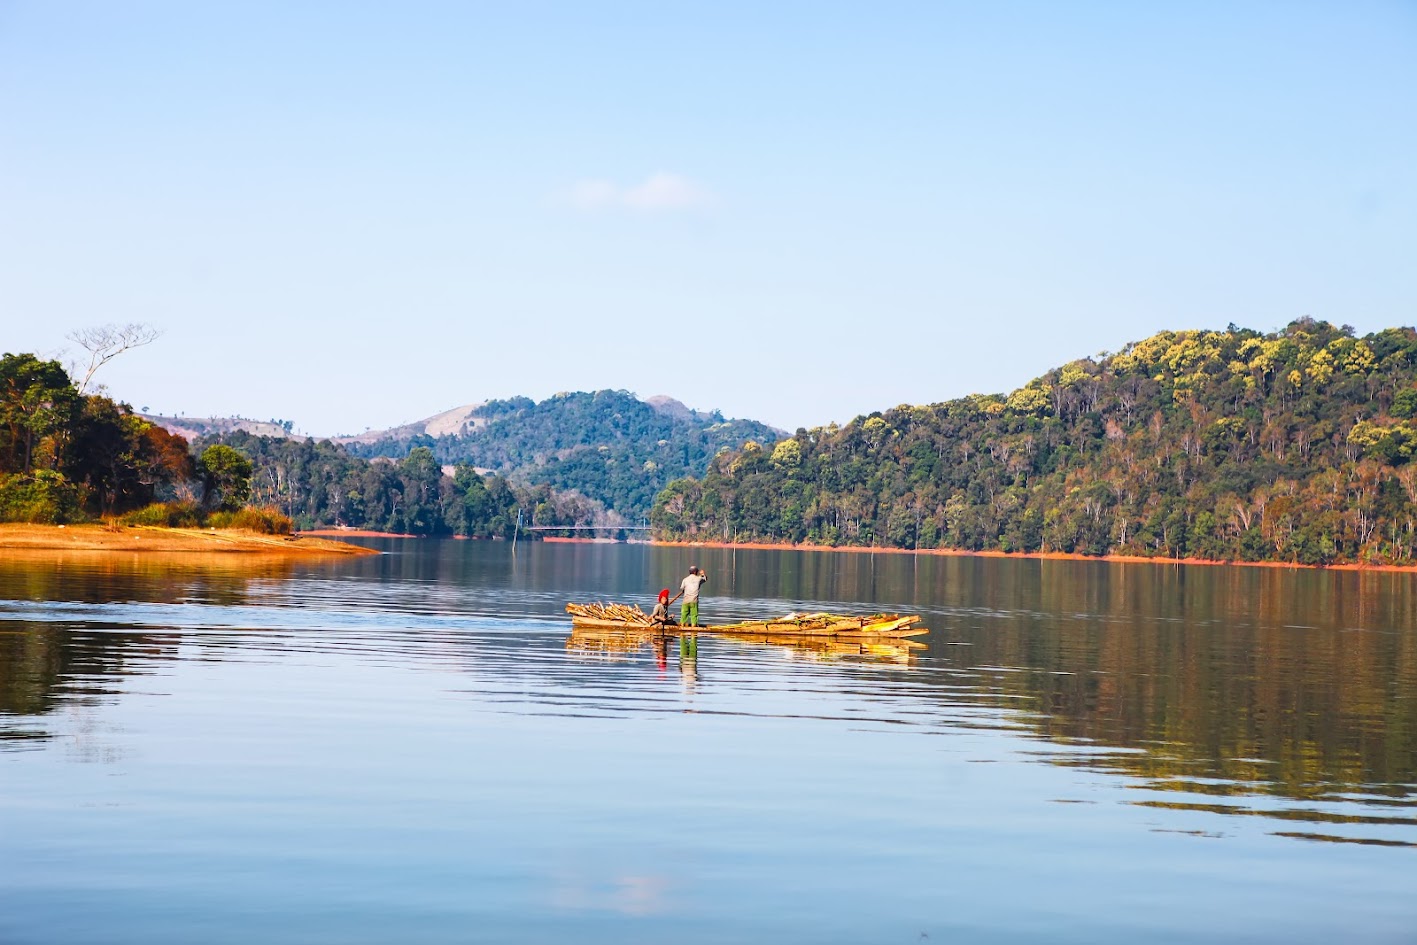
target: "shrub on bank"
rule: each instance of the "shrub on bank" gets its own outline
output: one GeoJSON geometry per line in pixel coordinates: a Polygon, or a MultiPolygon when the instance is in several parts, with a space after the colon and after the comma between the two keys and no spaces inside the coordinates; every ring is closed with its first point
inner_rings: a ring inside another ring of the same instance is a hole
{"type": "Polygon", "coordinates": [[[22,474],[0,475],[0,521],[45,524],[59,524],[82,520],[82,498],[78,488],[59,473],[47,470],[39,470],[28,475],[22,474]]]}
{"type": "Polygon", "coordinates": [[[223,511],[213,512],[207,519],[207,526],[219,529],[244,529],[263,534],[287,535],[291,533],[293,525],[292,519],[273,507],[247,507],[234,511],[223,511]]]}
{"type": "Polygon", "coordinates": [[[193,528],[202,526],[201,511],[194,502],[156,502],[123,515],[120,520],[122,524],[133,526],[150,526],[180,528],[193,528]]]}

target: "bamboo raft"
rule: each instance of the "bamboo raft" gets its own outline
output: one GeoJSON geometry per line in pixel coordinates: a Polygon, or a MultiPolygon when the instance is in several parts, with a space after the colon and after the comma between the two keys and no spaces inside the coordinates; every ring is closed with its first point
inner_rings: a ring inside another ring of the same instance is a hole
{"type": "MultiPolygon", "coordinates": [[[[915,615],[879,614],[858,616],[823,613],[790,614],[780,618],[683,628],[673,624],[665,626],[661,632],[687,631],[693,633],[801,639],[846,640],[898,639],[926,634],[929,630],[915,626],[921,618],[915,615]]],[[[589,604],[569,603],[566,607],[575,629],[658,631],[652,619],[635,605],[593,603],[589,604]]]]}

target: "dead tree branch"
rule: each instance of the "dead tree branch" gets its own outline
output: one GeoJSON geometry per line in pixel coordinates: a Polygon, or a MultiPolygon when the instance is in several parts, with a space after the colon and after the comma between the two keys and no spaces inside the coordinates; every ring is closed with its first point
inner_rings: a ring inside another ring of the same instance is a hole
{"type": "Polygon", "coordinates": [[[89,359],[81,380],[76,386],[79,394],[87,394],[94,375],[107,363],[126,351],[152,343],[161,335],[159,330],[143,323],[129,323],[122,325],[110,324],[74,331],[66,337],[88,352],[89,359]]]}

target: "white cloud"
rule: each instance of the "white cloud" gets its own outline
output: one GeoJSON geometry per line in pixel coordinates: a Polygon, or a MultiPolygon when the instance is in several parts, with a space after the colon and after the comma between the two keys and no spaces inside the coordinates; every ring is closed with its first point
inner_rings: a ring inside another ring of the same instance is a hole
{"type": "Polygon", "coordinates": [[[713,203],[712,194],[695,182],[683,176],[667,172],[657,172],[635,185],[623,186],[607,180],[591,179],[576,182],[570,193],[570,204],[580,210],[591,211],[621,208],[647,213],[688,211],[705,208],[713,203]]]}

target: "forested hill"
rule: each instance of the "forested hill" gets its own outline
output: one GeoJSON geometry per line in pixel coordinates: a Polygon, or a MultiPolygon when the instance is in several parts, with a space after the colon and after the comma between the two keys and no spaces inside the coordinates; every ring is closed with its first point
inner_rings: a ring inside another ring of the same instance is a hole
{"type": "Polygon", "coordinates": [[[674,481],[655,501],[653,521],[661,537],[1016,551],[1041,551],[1321,563],[1365,561],[1412,564],[1417,522],[1417,331],[1397,327],[1356,339],[1352,330],[1304,318],[1271,335],[1248,330],[1162,332],[1118,353],[1069,363],[1006,395],[977,395],[931,406],[903,406],[836,426],[803,431],[768,448],[753,444],[715,459],[704,478],[674,481]]]}
{"type": "Polygon", "coordinates": [[[665,397],[643,402],[627,391],[603,390],[557,394],[538,403],[525,397],[492,401],[457,411],[461,421],[453,431],[433,437],[416,425],[391,431],[389,436],[366,436],[341,440],[352,453],[367,458],[402,458],[418,446],[430,447],[438,461],[447,464],[465,463],[566,492],[574,490],[631,520],[648,513],[655,495],[676,477],[703,474],[711,458],[723,448],[735,449],[749,441],[772,444],[782,433],[756,421],[725,419],[719,412],[695,412],[665,397]]]}

